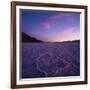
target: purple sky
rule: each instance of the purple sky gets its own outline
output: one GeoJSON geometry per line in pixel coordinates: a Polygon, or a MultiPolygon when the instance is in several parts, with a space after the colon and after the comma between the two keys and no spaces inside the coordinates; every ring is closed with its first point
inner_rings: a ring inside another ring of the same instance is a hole
{"type": "Polygon", "coordinates": [[[21,10],[20,13],[21,11],[20,16],[21,14],[20,18],[21,16],[20,21],[20,25],[21,25],[20,27],[22,32],[24,32],[29,35],[43,41],[54,42],[68,41],[72,40],[76,40],[80,39],[80,13],[67,12],[53,11],[48,11],[32,10],[21,10]]]}

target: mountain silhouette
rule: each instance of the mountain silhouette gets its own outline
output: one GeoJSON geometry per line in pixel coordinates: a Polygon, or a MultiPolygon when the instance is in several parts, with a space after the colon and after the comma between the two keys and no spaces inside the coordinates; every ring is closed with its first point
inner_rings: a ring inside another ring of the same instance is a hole
{"type": "Polygon", "coordinates": [[[22,32],[21,35],[22,33],[21,37],[22,35],[22,42],[44,42],[42,41],[37,39],[26,34],[27,33],[22,32]]]}
{"type": "Polygon", "coordinates": [[[61,43],[80,43],[80,40],[74,40],[72,41],[64,41],[61,43]]]}

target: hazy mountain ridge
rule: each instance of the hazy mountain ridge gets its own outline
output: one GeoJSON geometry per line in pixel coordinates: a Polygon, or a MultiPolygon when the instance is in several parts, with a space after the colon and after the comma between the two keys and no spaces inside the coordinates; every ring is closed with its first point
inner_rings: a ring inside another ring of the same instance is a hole
{"type": "Polygon", "coordinates": [[[26,34],[27,33],[22,32],[21,35],[22,33],[21,37],[22,35],[22,42],[44,42],[42,41],[37,39],[26,34]]]}
{"type": "MultiPolygon", "coordinates": [[[[46,42],[44,41],[39,40],[34,37],[32,37],[23,32],[22,31],[21,36],[22,40],[21,38],[22,42],[46,42]]],[[[60,43],[69,43],[70,42],[70,43],[74,42],[78,42],[79,44],[80,40],[74,40],[72,41],[64,41],[60,43]]],[[[56,42],[54,43],[58,43],[60,42],[56,42]]],[[[47,43],[48,43],[48,42],[47,41],[47,43]]]]}

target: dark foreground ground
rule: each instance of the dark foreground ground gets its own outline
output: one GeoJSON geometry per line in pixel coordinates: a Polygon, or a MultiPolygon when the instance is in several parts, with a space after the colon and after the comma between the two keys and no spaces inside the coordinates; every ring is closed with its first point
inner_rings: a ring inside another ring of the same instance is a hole
{"type": "Polygon", "coordinates": [[[22,60],[21,69],[22,67],[21,74],[22,78],[32,78],[49,77],[53,77],[70,76],[79,76],[80,74],[80,43],[78,42],[68,42],[64,43],[23,43],[22,46],[22,52],[21,59],[22,57],[21,62],[22,60]]]}

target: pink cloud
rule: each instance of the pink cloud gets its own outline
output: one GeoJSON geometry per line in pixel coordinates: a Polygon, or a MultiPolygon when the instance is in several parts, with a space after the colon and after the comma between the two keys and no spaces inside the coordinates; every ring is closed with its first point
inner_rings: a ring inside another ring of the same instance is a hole
{"type": "Polygon", "coordinates": [[[47,21],[43,21],[41,24],[41,27],[47,30],[52,30],[52,29],[56,24],[53,20],[49,21],[50,20],[45,20],[47,21]]]}
{"type": "Polygon", "coordinates": [[[71,28],[63,30],[63,32],[62,33],[67,36],[68,35],[77,35],[75,34],[80,33],[74,28],[71,28]]]}
{"type": "Polygon", "coordinates": [[[74,17],[74,15],[71,19],[71,17],[66,19],[68,20],[67,21],[71,23],[76,23],[77,21],[74,17]]]}
{"type": "Polygon", "coordinates": [[[40,24],[45,28],[49,30],[51,29],[51,26],[49,22],[44,22],[40,24]]]}
{"type": "Polygon", "coordinates": [[[61,32],[58,32],[59,35],[60,33],[60,37],[50,38],[47,40],[52,42],[54,41],[57,42],[69,41],[76,40],[80,39],[80,33],[74,28],[68,28],[70,29],[66,29],[61,32]]]}
{"type": "Polygon", "coordinates": [[[51,16],[51,19],[56,19],[54,20],[59,19],[60,19],[64,17],[67,17],[73,15],[73,13],[62,13],[58,14],[51,16]]]}
{"type": "Polygon", "coordinates": [[[79,30],[78,32],[75,28],[71,28],[69,29],[64,30],[60,33],[62,34],[63,41],[73,40],[80,39],[80,35],[79,30]]]}
{"type": "Polygon", "coordinates": [[[51,15],[53,16],[49,17],[50,18],[46,20],[41,23],[41,26],[42,24],[43,28],[47,28],[45,29],[49,30],[53,27],[54,27],[57,22],[57,19],[59,19],[66,16],[70,16],[72,14],[70,13],[60,13],[62,14],[51,15]]]}

